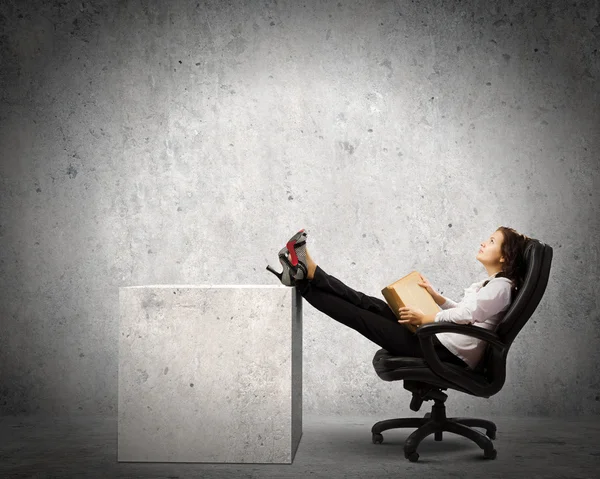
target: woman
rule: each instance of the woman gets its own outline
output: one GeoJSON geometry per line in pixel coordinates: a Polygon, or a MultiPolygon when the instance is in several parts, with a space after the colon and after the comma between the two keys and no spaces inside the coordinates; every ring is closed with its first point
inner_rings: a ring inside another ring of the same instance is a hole
{"type": "MultiPolygon", "coordinates": [[[[295,286],[306,300],[316,308],[339,322],[357,331],[392,354],[424,358],[418,337],[402,324],[410,323],[417,326],[434,322],[449,321],[461,324],[470,324],[492,330],[502,319],[523,281],[524,270],[523,253],[528,238],[511,228],[501,226],[483,243],[476,257],[485,267],[488,277],[465,288],[463,299],[457,303],[440,295],[422,275],[419,285],[427,290],[442,310],[435,314],[424,315],[421,310],[408,306],[399,309],[400,321],[385,301],[354,290],[320,268],[311,257],[306,248],[306,231],[302,230],[292,237],[279,253],[279,259],[283,267],[283,273],[277,273],[268,265],[267,269],[277,276],[285,286],[295,286]]],[[[437,333],[434,338],[435,348],[441,360],[474,369],[481,358],[486,345],[485,341],[457,333],[437,333]]]]}

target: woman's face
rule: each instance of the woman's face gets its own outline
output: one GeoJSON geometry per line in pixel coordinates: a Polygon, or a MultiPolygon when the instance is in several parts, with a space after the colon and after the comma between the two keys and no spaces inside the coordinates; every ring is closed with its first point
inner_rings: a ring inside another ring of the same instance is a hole
{"type": "Polygon", "coordinates": [[[484,263],[488,264],[492,264],[500,263],[501,256],[501,247],[503,240],[503,236],[501,232],[497,230],[487,239],[481,243],[481,247],[477,254],[477,258],[484,263]]]}

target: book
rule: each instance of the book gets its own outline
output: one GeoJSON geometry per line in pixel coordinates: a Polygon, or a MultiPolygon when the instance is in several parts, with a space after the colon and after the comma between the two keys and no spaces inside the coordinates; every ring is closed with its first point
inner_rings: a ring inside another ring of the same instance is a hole
{"type": "MultiPolygon", "coordinates": [[[[382,289],[381,292],[386,301],[399,320],[402,319],[398,310],[402,307],[409,306],[420,310],[425,314],[433,314],[442,311],[440,307],[426,289],[418,284],[421,280],[421,274],[415,270],[410,273],[382,289]]],[[[414,333],[416,332],[417,326],[407,323],[401,323],[414,333]]]]}

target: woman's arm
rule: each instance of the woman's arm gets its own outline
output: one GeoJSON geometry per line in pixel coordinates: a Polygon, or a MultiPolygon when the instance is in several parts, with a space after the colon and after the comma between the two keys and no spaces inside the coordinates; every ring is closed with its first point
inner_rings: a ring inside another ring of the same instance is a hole
{"type": "Polygon", "coordinates": [[[488,318],[508,308],[511,300],[511,286],[508,282],[498,281],[494,281],[484,288],[482,288],[475,294],[466,298],[456,307],[438,312],[435,316],[434,322],[449,321],[461,324],[471,324],[475,322],[483,322],[488,318]]]}
{"type": "Polygon", "coordinates": [[[443,297],[443,296],[436,292],[432,295],[432,296],[435,302],[443,309],[445,309],[454,308],[459,304],[448,298],[443,297]]]}

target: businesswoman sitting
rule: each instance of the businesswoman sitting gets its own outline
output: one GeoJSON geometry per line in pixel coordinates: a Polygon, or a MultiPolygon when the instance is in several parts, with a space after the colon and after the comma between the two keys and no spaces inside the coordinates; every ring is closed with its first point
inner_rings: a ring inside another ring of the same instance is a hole
{"type": "MultiPolygon", "coordinates": [[[[277,273],[271,266],[267,266],[268,270],[277,276],[284,285],[296,287],[305,299],[317,309],[339,322],[355,330],[392,354],[401,356],[424,357],[418,337],[402,324],[410,323],[417,326],[434,322],[445,321],[473,325],[492,330],[500,322],[522,284],[524,272],[523,251],[528,238],[511,228],[502,226],[482,243],[476,257],[486,269],[487,277],[472,284],[464,290],[464,297],[458,303],[437,293],[426,278],[422,276],[419,285],[427,290],[442,310],[435,314],[425,315],[421,310],[408,306],[400,308],[400,321],[384,300],[364,294],[351,288],[335,277],[325,272],[311,257],[307,249],[307,232],[303,229],[295,234],[279,252],[279,260],[283,268],[283,273],[277,273]]],[[[473,369],[477,366],[485,348],[485,342],[476,338],[456,333],[438,333],[434,341],[436,350],[440,359],[473,369]]]]}

